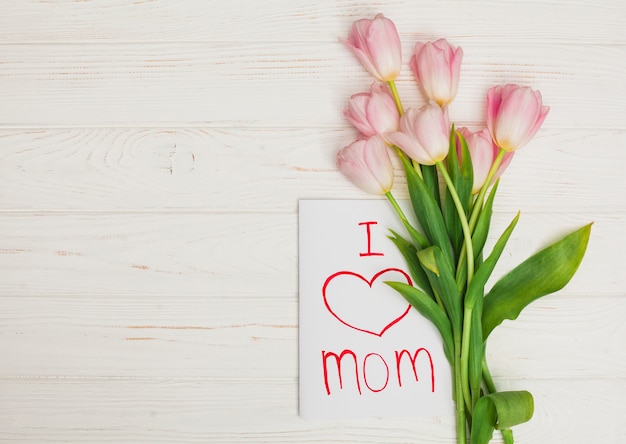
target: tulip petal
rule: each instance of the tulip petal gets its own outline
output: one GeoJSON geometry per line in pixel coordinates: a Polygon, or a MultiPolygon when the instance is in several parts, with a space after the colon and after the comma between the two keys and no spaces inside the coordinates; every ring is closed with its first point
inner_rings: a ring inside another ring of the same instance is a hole
{"type": "Polygon", "coordinates": [[[392,188],[394,179],[393,167],[384,140],[379,136],[374,136],[368,139],[356,141],[339,151],[337,155],[337,167],[347,178],[364,191],[371,194],[385,194],[392,188]]]}
{"type": "Polygon", "coordinates": [[[392,132],[386,135],[387,140],[401,148],[411,159],[423,165],[432,165],[444,159],[448,152],[449,146],[450,124],[447,111],[443,110],[435,103],[431,102],[420,109],[408,108],[400,120],[400,132],[392,132]]]}
{"type": "Polygon", "coordinates": [[[422,90],[428,99],[436,101],[440,105],[448,104],[455,98],[458,88],[458,84],[460,73],[460,65],[463,53],[460,48],[455,49],[444,39],[440,39],[434,42],[422,43],[416,43],[414,55],[411,59],[410,66],[422,90]]]}
{"type": "Polygon", "coordinates": [[[401,45],[398,33],[393,22],[379,13],[373,20],[363,19],[354,22],[348,38],[339,40],[349,47],[367,71],[373,76],[382,81],[394,81],[400,72],[402,63],[401,52],[401,45]]]}
{"type": "Polygon", "coordinates": [[[542,105],[542,97],[538,90],[534,92],[531,88],[510,84],[503,86],[498,86],[490,89],[487,96],[487,125],[496,144],[507,151],[514,151],[525,145],[537,132],[547,115],[549,108],[542,105]]]}

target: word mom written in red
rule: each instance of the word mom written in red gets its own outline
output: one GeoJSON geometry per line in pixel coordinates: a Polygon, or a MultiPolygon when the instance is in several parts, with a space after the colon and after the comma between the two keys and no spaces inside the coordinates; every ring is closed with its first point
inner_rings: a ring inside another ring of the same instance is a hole
{"type": "Polygon", "coordinates": [[[403,387],[403,374],[406,370],[407,365],[402,366],[402,361],[410,365],[410,379],[416,382],[420,380],[417,368],[417,359],[421,355],[426,357],[430,375],[431,392],[435,393],[435,382],[434,365],[430,352],[424,348],[418,348],[412,355],[407,349],[395,350],[392,358],[387,360],[379,353],[369,353],[360,359],[354,351],[346,349],[339,354],[333,352],[322,350],[322,361],[324,382],[327,395],[332,395],[331,384],[329,380],[331,375],[336,375],[333,379],[337,381],[339,390],[344,388],[344,378],[353,378],[354,384],[359,394],[363,393],[362,382],[370,392],[381,392],[389,386],[391,378],[398,387],[403,387]],[[375,377],[370,376],[375,373],[375,377]]]}

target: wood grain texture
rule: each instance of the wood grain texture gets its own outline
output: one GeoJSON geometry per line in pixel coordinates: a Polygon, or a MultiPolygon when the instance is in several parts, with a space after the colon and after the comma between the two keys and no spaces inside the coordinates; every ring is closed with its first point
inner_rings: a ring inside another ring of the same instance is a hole
{"type": "MultiPolygon", "coordinates": [[[[449,443],[454,441],[452,417],[418,418],[378,418],[363,420],[304,420],[297,417],[297,397],[295,381],[290,379],[250,380],[197,378],[193,380],[162,378],[41,378],[29,380],[8,380],[3,393],[16,424],[6,428],[0,442],[19,442],[25,432],[35,440],[60,442],[49,437],[62,436],[64,442],[109,442],[132,443],[146,442],[223,443],[320,443],[449,443]],[[41,405],[47,413],[34,419],[29,415],[32,404],[41,405]]],[[[537,393],[535,415],[531,422],[517,427],[516,441],[544,444],[552,442],[599,442],[618,443],[626,431],[622,414],[607,407],[605,400],[608,396],[622,397],[626,395],[626,381],[597,379],[541,380],[508,381],[507,389],[527,388],[537,393]],[[591,427],[589,422],[573,419],[588,416],[591,410],[606,420],[602,426],[591,427]]],[[[0,416],[7,413],[6,407],[0,406],[0,416]]],[[[502,442],[498,436],[492,443],[497,444],[502,442]]]]}
{"type": "Polygon", "coordinates": [[[441,36],[492,43],[501,40],[528,43],[551,41],[569,44],[626,44],[623,20],[626,8],[621,0],[604,0],[600,3],[592,0],[562,1],[557,0],[520,2],[516,0],[463,2],[452,0],[422,0],[417,8],[411,0],[382,2],[372,0],[331,2],[300,0],[264,0],[262,4],[263,15],[255,8],[250,8],[247,0],[233,0],[226,3],[215,0],[199,2],[192,0],[150,0],[146,1],[104,0],[96,2],[21,0],[0,17],[0,41],[9,43],[38,42],[153,42],[158,41],[179,42],[202,41],[336,41],[338,36],[344,36],[353,20],[374,15],[382,10],[393,19],[401,35],[426,40],[441,36]]]}
{"type": "MultiPolygon", "coordinates": [[[[354,130],[347,128],[280,128],[274,129],[247,127],[220,129],[202,127],[198,128],[113,128],[0,130],[0,209],[13,211],[34,209],[102,211],[121,210],[195,210],[221,212],[294,212],[299,198],[369,198],[342,177],[335,167],[335,152],[356,137],[354,130]]],[[[623,179],[626,162],[616,141],[626,138],[626,130],[544,130],[524,149],[519,151],[501,181],[496,209],[502,211],[555,211],[584,213],[626,212],[626,183],[623,179]],[[602,199],[590,182],[603,184],[602,199]]],[[[393,193],[399,198],[408,198],[405,181],[401,178],[399,162],[395,162],[399,176],[393,193]]]]}
{"type": "MultiPolygon", "coordinates": [[[[4,44],[0,54],[1,102],[12,105],[0,107],[0,122],[7,126],[207,126],[306,127],[345,126],[341,111],[348,96],[368,89],[372,81],[346,48],[336,42],[253,42],[121,44],[89,45],[89,51],[77,44],[4,44]]],[[[459,123],[472,124],[484,121],[485,95],[490,86],[505,83],[520,83],[540,89],[553,110],[544,128],[626,128],[621,112],[626,106],[624,95],[615,91],[626,91],[626,45],[563,45],[550,42],[534,45],[500,42],[476,43],[459,41],[465,52],[459,93],[451,108],[451,117],[459,123]]],[[[424,104],[408,67],[397,82],[406,106],[424,104]]],[[[413,44],[405,44],[404,53],[410,54],[413,44]]]]}
{"type": "MultiPolygon", "coordinates": [[[[488,358],[499,389],[529,389],[535,396],[534,420],[515,429],[519,444],[618,444],[626,437],[625,408],[626,222],[626,150],[626,3],[621,0],[501,0],[348,1],[266,0],[255,9],[248,0],[216,0],[0,1],[0,443],[409,443],[453,444],[453,418],[380,418],[327,421],[298,418],[297,380],[298,300],[297,203],[299,199],[369,199],[337,173],[334,153],[357,136],[340,113],[348,97],[369,87],[371,80],[340,41],[354,20],[381,12],[396,21],[407,61],[415,42],[445,37],[465,50],[459,94],[449,111],[457,125],[484,126],[485,91],[494,84],[514,82],[539,88],[551,111],[541,131],[515,158],[500,185],[489,246],[519,209],[523,215],[494,274],[494,279],[566,231],[594,221],[588,253],[571,285],[527,308],[516,322],[505,322],[488,340],[488,358]]],[[[406,107],[425,103],[407,67],[397,82],[406,107]]],[[[395,182],[396,197],[407,198],[404,180],[395,182]]]]}

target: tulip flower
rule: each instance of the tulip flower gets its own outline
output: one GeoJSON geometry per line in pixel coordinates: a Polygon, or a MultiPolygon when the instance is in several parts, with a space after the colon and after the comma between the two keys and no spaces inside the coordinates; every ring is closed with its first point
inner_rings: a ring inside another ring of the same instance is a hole
{"type": "Polygon", "coordinates": [[[387,146],[382,138],[378,135],[362,140],[358,140],[340,150],[337,156],[337,167],[344,175],[358,187],[367,193],[383,195],[387,194],[392,188],[394,179],[394,173],[387,146]]]}
{"type": "Polygon", "coordinates": [[[514,151],[525,145],[536,133],[545,119],[549,110],[548,106],[542,106],[542,97],[539,91],[534,91],[530,88],[512,84],[497,86],[490,89],[487,98],[487,126],[496,144],[501,148],[507,151],[514,151]]]}
{"type": "Polygon", "coordinates": [[[349,99],[347,107],[344,110],[344,115],[360,132],[363,136],[367,138],[377,134],[383,136],[386,132],[397,131],[399,123],[400,116],[389,88],[378,83],[373,83],[369,93],[359,93],[354,95],[349,99]]]}
{"type": "MultiPolygon", "coordinates": [[[[494,143],[490,133],[486,128],[476,132],[472,132],[466,128],[460,128],[459,132],[465,140],[467,144],[473,168],[473,184],[472,193],[476,194],[479,192],[486,180],[489,172],[498,154],[499,150],[498,146],[494,143]]],[[[504,156],[494,175],[490,185],[501,176],[511,161],[515,152],[508,152],[504,156]]],[[[462,161],[462,148],[458,137],[456,147],[459,160],[462,161]]]]}
{"type": "Polygon", "coordinates": [[[455,98],[458,88],[463,51],[460,47],[455,49],[444,39],[440,39],[434,42],[422,43],[416,43],[414,54],[409,64],[416,77],[419,84],[428,99],[436,101],[440,105],[449,104],[455,98]]]}
{"type": "Polygon", "coordinates": [[[451,127],[446,106],[442,108],[432,101],[420,109],[409,108],[400,119],[400,131],[389,133],[386,136],[389,141],[403,150],[413,160],[424,165],[433,165],[446,158],[449,148],[449,140],[451,127]]]}
{"type": "Polygon", "coordinates": [[[398,33],[392,21],[386,18],[381,14],[377,14],[374,19],[362,19],[355,22],[347,39],[341,39],[353,52],[367,71],[379,80],[386,82],[395,80],[400,73],[402,61],[401,56],[401,45],[398,33]]]}

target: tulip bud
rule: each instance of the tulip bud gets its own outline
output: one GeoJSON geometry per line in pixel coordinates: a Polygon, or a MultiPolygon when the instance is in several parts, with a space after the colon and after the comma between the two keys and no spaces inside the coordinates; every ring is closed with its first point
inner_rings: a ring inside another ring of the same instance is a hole
{"type": "Polygon", "coordinates": [[[387,82],[395,80],[400,73],[402,61],[401,56],[401,46],[399,36],[393,22],[379,13],[373,20],[367,19],[362,19],[355,22],[347,39],[342,40],[353,52],[367,71],[373,76],[382,81],[387,82]]]}
{"type": "Polygon", "coordinates": [[[440,105],[450,104],[457,94],[463,52],[460,47],[456,49],[449,44],[445,39],[440,39],[434,42],[422,43],[416,43],[414,54],[409,63],[411,68],[414,73],[421,88],[428,99],[436,101],[440,105]]]}
{"type": "Polygon", "coordinates": [[[344,175],[358,187],[367,193],[383,195],[390,191],[393,185],[394,179],[394,172],[387,146],[380,136],[375,136],[362,140],[358,140],[340,150],[337,156],[337,167],[344,175]]]}
{"type": "Polygon", "coordinates": [[[496,144],[506,151],[515,151],[527,143],[536,133],[545,119],[549,110],[548,106],[542,106],[542,98],[539,91],[534,91],[530,88],[512,84],[497,86],[490,89],[487,98],[487,126],[496,144]]]}
{"type": "Polygon", "coordinates": [[[352,96],[348,101],[348,105],[344,110],[344,115],[361,133],[366,138],[377,134],[384,137],[385,132],[397,131],[399,123],[400,116],[389,88],[383,85],[377,83],[373,83],[369,93],[359,93],[352,96]]]}
{"type": "Polygon", "coordinates": [[[387,134],[387,139],[400,148],[413,160],[424,165],[433,165],[442,160],[446,157],[449,149],[449,140],[451,127],[446,107],[442,108],[432,101],[420,109],[410,108],[402,115],[400,122],[400,131],[387,134]]]}
{"type": "MultiPolygon", "coordinates": [[[[466,142],[468,147],[473,169],[473,182],[472,193],[477,194],[480,190],[485,182],[488,174],[499,152],[499,148],[495,144],[487,128],[477,132],[472,132],[466,128],[460,128],[459,132],[466,142]]],[[[514,152],[508,152],[504,156],[494,175],[490,185],[492,185],[503,173],[512,160],[514,152]]],[[[460,161],[462,161],[462,147],[459,139],[457,137],[456,142],[457,155],[460,161]]]]}

